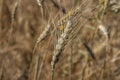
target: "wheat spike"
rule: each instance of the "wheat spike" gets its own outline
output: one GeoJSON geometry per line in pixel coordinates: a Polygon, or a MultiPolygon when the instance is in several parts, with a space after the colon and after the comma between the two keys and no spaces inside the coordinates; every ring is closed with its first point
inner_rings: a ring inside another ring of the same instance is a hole
{"type": "Polygon", "coordinates": [[[18,5],[20,1],[21,0],[17,0],[15,4],[14,3],[14,7],[12,13],[12,23],[13,23],[15,18],[18,7],[18,5]]]}
{"type": "Polygon", "coordinates": [[[69,19],[74,17],[78,14],[82,12],[82,7],[86,6],[87,2],[87,0],[83,1],[85,2],[82,2],[82,4],[74,10],[69,11],[67,14],[66,14],[59,20],[57,25],[59,26],[62,25],[68,21],[69,19]]]}
{"type": "MultiPolygon", "coordinates": [[[[39,59],[40,58],[39,54],[35,54],[35,51],[39,43],[48,35],[49,31],[50,31],[51,25],[48,23],[47,26],[45,27],[45,30],[42,32],[42,34],[40,34],[40,36],[38,37],[37,41],[34,47],[34,49],[33,49],[33,56],[32,56],[32,61],[30,66],[30,71],[34,70],[34,75],[32,75],[33,77],[31,77],[31,75],[29,76],[30,80],[34,79],[33,80],[36,80],[37,79],[37,77],[39,78],[40,77],[40,75],[39,76],[36,75],[41,74],[41,70],[40,71],[38,71],[39,59]],[[33,66],[34,66],[35,70],[33,69],[33,66]],[[39,72],[39,73],[38,73],[39,72]]],[[[43,63],[39,66],[42,67],[43,63]]],[[[44,56],[45,56],[45,55],[44,56]]],[[[43,59],[44,60],[44,59],[43,59]]]]}
{"type": "Polygon", "coordinates": [[[42,7],[43,5],[44,0],[37,0],[38,5],[42,7]]]}
{"type": "Polygon", "coordinates": [[[100,22],[100,25],[99,23],[98,27],[101,32],[103,32],[103,34],[106,38],[106,42],[107,42],[109,38],[108,33],[104,25],[100,22]]]}
{"type": "Polygon", "coordinates": [[[49,23],[45,28],[45,29],[42,33],[41,35],[40,33],[40,35],[37,40],[37,41],[33,50],[33,54],[34,54],[36,49],[38,45],[47,35],[50,30],[50,26],[51,27],[49,23]]]}
{"type": "Polygon", "coordinates": [[[51,75],[51,80],[53,80],[54,75],[54,71],[55,65],[57,62],[59,58],[59,56],[64,48],[67,42],[67,37],[68,39],[69,33],[70,33],[72,29],[71,24],[72,26],[72,22],[70,21],[68,21],[66,25],[66,27],[64,31],[61,35],[57,42],[59,42],[55,45],[55,49],[54,50],[52,59],[51,64],[51,72],[52,70],[51,75]]]}

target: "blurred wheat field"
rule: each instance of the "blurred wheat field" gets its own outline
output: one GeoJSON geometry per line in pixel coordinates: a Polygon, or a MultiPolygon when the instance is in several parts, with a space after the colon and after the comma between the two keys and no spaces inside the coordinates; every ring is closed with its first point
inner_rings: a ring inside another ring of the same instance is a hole
{"type": "Polygon", "coordinates": [[[65,79],[72,80],[120,80],[120,0],[62,0],[7,0],[0,0],[0,80],[67,80],[65,79]]]}

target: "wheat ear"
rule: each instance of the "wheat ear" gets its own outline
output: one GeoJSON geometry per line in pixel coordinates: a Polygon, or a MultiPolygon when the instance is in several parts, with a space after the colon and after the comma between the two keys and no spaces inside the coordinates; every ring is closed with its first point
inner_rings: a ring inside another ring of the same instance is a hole
{"type": "Polygon", "coordinates": [[[103,34],[106,38],[106,42],[107,42],[109,38],[108,33],[104,25],[103,24],[99,24],[98,27],[99,29],[103,34]]]}
{"type": "Polygon", "coordinates": [[[61,35],[59,39],[58,39],[56,44],[55,47],[53,54],[52,60],[51,63],[51,80],[53,80],[54,75],[54,71],[55,65],[57,62],[59,58],[59,56],[62,52],[67,42],[67,38],[68,38],[70,31],[71,33],[72,27],[71,28],[72,24],[71,20],[69,20],[66,25],[66,27],[64,31],[61,35]]]}
{"type": "Polygon", "coordinates": [[[38,4],[38,5],[42,7],[43,5],[44,0],[36,0],[38,4]]]}
{"type": "Polygon", "coordinates": [[[17,11],[20,0],[17,0],[15,4],[14,5],[12,13],[12,17],[11,15],[12,19],[12,25],[13,23],[14,22],[17,11]]]}
{"type": "Polygon", "coordinates": [[[88,0],[84,0],[86,1],[83,1],[81,5],[75,9],[72,10],[67,13],[58,21],[57,25],[59,26],[63,25],[71,18],[75,17],[76,15],[81,13],[82,12],[82,8],[83,8],[88,4],[87,1],[88,0]]]}
{"type": "Polygon", "coordinates": [[[38,38],[33,50],[33,54],[34,54],[37,47],[40,42],[46,37],[50,30],[50,26],[51,27],[49,23],[48,24],[45,28],[45,29],[42,33],[41,35],[40,33],[40,36],[38,38]]]}

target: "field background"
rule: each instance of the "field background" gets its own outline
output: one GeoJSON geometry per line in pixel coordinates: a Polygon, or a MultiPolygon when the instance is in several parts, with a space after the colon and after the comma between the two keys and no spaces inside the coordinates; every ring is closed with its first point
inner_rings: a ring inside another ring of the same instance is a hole
{"type": "MultiPolygon", "coordinates": [[[[45,0],[44,2],[44,6],[43,8],[44,12],[42,12],[42,9],[38,4],[36,0],[21,0],[16,11],[15,12],[14,17],[16,18],[12,18],[14,11],[13,12],[17,0],[0,0],[0,80],[50,80],[51,78],[51,62],[53,54],[55,42],[54,40],[56,35],[51,33],[54,31],[55,25],[62,16],[64,16],[65,12],[60,9],[57,8],[52,1],[53,0],[45,0]],[[44,40],[39,44],[34,55],[33,54],[33,50],[38,37],[43,32],[49,21],[50,20],[52,20],[51,28],[48,34],[44,40]],[[40,75],[35,73],[36,69],[37,71],[41,70],[41,71],[40,75]],[[38,69],[34,68],[38,63],[38,69]],[[37,78],[36,79],[33,77],[37,76],[37,78]],[[11,20],[14,19],[13,21],[11,20]]],[[[100,12],[101,7],[97,8],[95,11],[91,12],[83,13],[83,15],[87,19],[81,19],[78,26],[76,27],[79,28],[82,22],[83,24],[84,22],[83,27],[79,33],[75,33],[76,31],[72,33],[77,34],[76,38],[69,42],[65,47],[65,48],[62,53],[59,57],[60,58],[56,65],[55,70],[54,80],[109,80],[120,80],[120,11],[119,13],[120,7],[120,0],[109,0],[107,8],[105,10],[104,17],[100,20],[104,26],[109,36],[107,43],[106,39],[103,33],[99,30],[96,29],[100,25],[94,18],[99,15],[99,10],[100,12]],[[85,41],[90,47],[90,48],[93,52],[96,59],[97,64],[94,64],[94,60],[86,53],[89,53],[85,48],[82,43],[82,41],[85,41]],[[88,20],[87,18],[93,18],[92,20],[88,20]],[[94,38],[90,39],[93,34],[94,38]],[[107,44],[107,48],[106,46],[106,42],[107,44]]],[[[83,0],[54,0],[56,1],[64,8],[66,12],[67,12],[75,8],[80,5],[83,0]]],[[[102,1],[104,2],[104,0],[93,0],[89,0],[89,3],[86,8],[89,8],[89,6],[97,7],[98,6],[103,6],[102,1]]],[[[79,21],[79,18],[78,20],[75,21],[79,21]]]]}

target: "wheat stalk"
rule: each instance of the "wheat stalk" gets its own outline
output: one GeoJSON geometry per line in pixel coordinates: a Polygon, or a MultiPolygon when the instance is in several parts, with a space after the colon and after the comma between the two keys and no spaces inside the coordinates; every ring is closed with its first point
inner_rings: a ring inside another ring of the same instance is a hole
{"type": "MultiPolygon", "coordinates": [[[[35,51],[39,43],[43,40],[44,40],[44,39],[48,34],[50,30],[50,26],[51,27],[49,23],[48,24],[45,28],[45,29],[42,33],[41,35],[40,33],[40,36],[38,38],[33,50],[32,61],[30,67],[30,72],[31,70],[30,74],[31,73],[29,76],[29,79],[32,80],[36,80],[37,78],[38,73],[39,59],[40,58],[39,54],[35,54],[35,51]],[[33,76],[32,74],[33,66],[34,68],[34,74],[33,76]],[[33,77],[30,76],[32,75],[33,77]]],[[[44,64],[41,64],[41,68],[42,66],[44,64]]],[[[40,70],[39,72],[41,72],[40,70]]],[[[43,62],[42,61],[42,63],[43,63],[43,62]]]]}
{"type": "Polygon", "coordinates": [[[1,30],[2,24],[2,16],[3,4],[3,0],[1,0],[0,3],[0,33],[2,29],[1,30]]]}
{"type": "MultiPolygon", "coordinates": [[[[108,45],[108,39],[109,41],[108,33],[105,27],[105,26],[102,25],[104,24],[100,24],[98,27],[101,32],[103,32],[103,34],[106,38],[105,45],[106,51],[107,53],[108,45]]],[[[107,59],[108,55],[107,57],[108,54],[105,54],[105,57],[103,67],[100,77],[102,79],[104,75],[106,64],[107,59]]]]}
{"type": "Polygon", "coordinates": [[[2,80],[3,70],[3,63],[0,67],[0,80],[2,80]]]}

